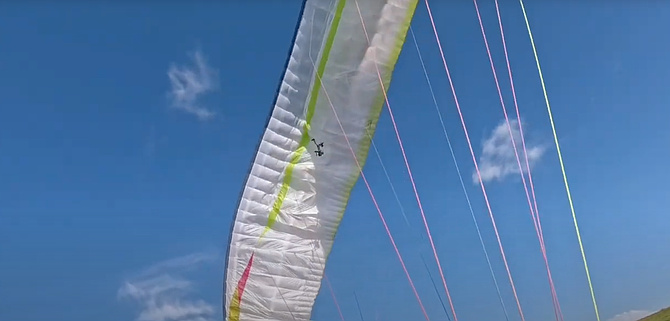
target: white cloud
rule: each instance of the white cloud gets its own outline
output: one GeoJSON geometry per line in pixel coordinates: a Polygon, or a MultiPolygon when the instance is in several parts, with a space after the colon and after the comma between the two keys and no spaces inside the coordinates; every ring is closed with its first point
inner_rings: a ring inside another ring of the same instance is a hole
{"type": "Polygon", "coordinates": [[[216,261],[219,257],[217,253],[212,251],[206,251],[204,252],[198,252],[187,255],[166,260],[158,263],[142,271],[141,275],[154,275],[166,271],[181,271],[181,272],[195,268],[200,264],[216,261]]]}
{"type": "Polygon", "coordinates": [[[196,116],[201,120],[205,120],[213,118],[215,113],[209,109],[200,105],[198,101],[201,96],[217,89],[217,72],[207,65],[206,61],[201,52],[197,50],[189,55],[192,60],[192,66],[171,64],[167,73],[170,82],[171,88],[168,94],[171,101],[171,106],[178,109],[196,116]]]}
{"type": "MultiPolygon", "coordinates": [[[[484,140],[482,153],[478,162],[481,175],[483,181],[497,180],[501,180],[511,174],[519,174],[519,167],[515,155],[507,124],[504,120],[492,131],[490,136],[484,140]]],[[[514,139],[524,173],[528,171],[525,160],[518,123],[516,120],[510,120],[510,126],[514,139]]],[[[526,138],[526,147],[528,155],[528,159],[531,169],[541,157],[545,151],[544,147],[537,145],[531,145],[526,138]]],[[[472,176],[475,183],[479,183],[478,175],[475,171],[472,176]]]]}
{"type": "Polygon", "coordinates": [[[619,314],[608,320],[609,321],[637,321],[654,313],[654,312],[643,310],[632,310],[627,312],[619,314]]]}
{"type": "Polygon", "coordinates": [[[136,320],[141,321],[212,321],[216,312],[214,306],[203,300],[193,298],[196,291],[194,283],[183,276],[186,271],[196,268],[199,264],[216,261],[219,256],[213,252],[203,252],[176,258],[161,262],[143,270],[134,277],[126,281],[119,289],[117,294],[120,299],[131,301],[139,305],[140,310],[136,320]]]}

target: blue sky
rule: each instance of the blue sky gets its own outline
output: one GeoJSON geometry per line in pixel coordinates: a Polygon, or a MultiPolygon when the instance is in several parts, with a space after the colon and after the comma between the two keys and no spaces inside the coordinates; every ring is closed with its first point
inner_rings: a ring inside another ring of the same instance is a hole
{"type": "MultiPolygon", "coordinates": [[[[170,320],[163,310],[150,308],[151,302],[181,302],[180,308],[214,319],[220,318],[222,259],[237,199],[278,84],[299,11],[300,1],[150,2],[63,2],[7,2],[0,5],[0,89],[0,320],[170,320]],[[175,102],[169,76],[187,76],[199,86],[197,94],[175,102]],[[193,99],[214,115],[202,118],[185,109],[193,99]],[[172,289],[168,297],[156,297],[161,285],[172,289]]],[[[670,305],[667,246],[670,242],[668,227],[668,140],[670,48],[665,31],[670,28],[670,2],[650,1],[528,1],[527,8],[536,39],[602,317],[621,320],[670,305]]],[[[459,320],[502,319],[500,305],[413,45],[408,41],[398,63],[389,96],[453,297],[459,320]]],[[[595,320],[532,52],[518,2],[503,1],[501,8],[527,141],[544,149],[533,170],[550,263],[566,320],[595,320]]],[[[357,184],[326,270],[347,321],[359,318],[352,292],[357,291],[366,319],[407,320],[422,316],[365,188],[357,184]]],[[[433,2],[433,11],[477,155],[503,117],[472,1],[433,2]]],[[[545,273],[518,172],[487,183],[489,195],[527,320],[549,319],[553,316],[545,273]]],[[[407,228],[375,155],[371,153],[365,170],[432,319],[445,319],[418,253],[424,254],[434,275],[438,274],[428,246],[420,241],[420,217],[387,112],[383,113],[375,140],[413,227],[407,228]]],[[[480,190],[470,179],[473,167],[424,6],[420,4],[413,24],[479,222],[512,320],[519,320],[480,190]]],[[[479,3],[509,108],[512,104],[492,0],[479,3]]],[[[313,320],[340,320],[331,296],[324,286],[313,313],[313,320]]]]}

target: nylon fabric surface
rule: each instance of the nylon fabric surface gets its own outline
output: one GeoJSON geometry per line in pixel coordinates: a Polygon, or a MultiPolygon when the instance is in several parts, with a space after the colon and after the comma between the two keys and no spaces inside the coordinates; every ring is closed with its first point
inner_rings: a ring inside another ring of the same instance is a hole
{"type": "Polygon", "coordinates": [[[351,153],[351,149],[362,166],[367,156],[370,138],[366,132],[374,132],[382,107],[383,97],[377,69],[388,84],[416,6],[416,0],[308,0],[305,4],[288,65],[269,121],[244,188],[236,214],[228,253],[225,280],[225,320],[309,320],[324,274],[325,264],[352,189],[361,172],[351,153]],[[342,124],[346,138],[333,113],[334,108],[342,124]],[[369,35],[363,34],[363,22],[369,35]]]}

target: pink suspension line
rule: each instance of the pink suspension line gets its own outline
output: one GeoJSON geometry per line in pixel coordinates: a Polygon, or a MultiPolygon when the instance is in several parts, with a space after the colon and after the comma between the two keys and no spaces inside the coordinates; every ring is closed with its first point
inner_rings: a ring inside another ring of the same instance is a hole
{"type": "Polygon", "coordinates": [[[534,205],[535,219],[537,222],[537,228],[545,261],[548,277],[550,281],[554,299],[556,304],[556,308],[560,321],[564,319],[551,274],[548,262],[541,223],[537,203],[535,190],[526,147],[522,124],[520,120],[520,115],[511,68],[506,43],[499,7],[498,0],[495,0],[496,11],[505,57],[515,108],[524,153],[526,166],[528,173],[529,181],[534,205]]]}
{"type": "Polygon", "coordinates": [[[485,187],[472,145],[460,106],[453,82],[444,53],[436,26],[428,0],[424,0],[429,16],[441,57],[450,86],[455,103],[461,122],[475,168],[480,184],[489,215],[492,223],[503,261],[519,312],[521,320],[526,321],[523,312],[509,267],[504,250],[493,214],[485,187]]]}
{"type": "Polygon", "coordinates": [[[396,244],[391,232],[387,224],[384,216],[371,188],[371,187],[363,171],[363,169],[350,142],[333,104],[320,78],[319,79],[320,85],[334,114],[336,120],[343,134],[349,149],[360,172],[361,177],[370,195],[374,205],[378,213],[384,227],[403,269],[424,316],[427,321],[430,321],[430,319],[409,273],[405,263],[396,244]]]}
{"type": "MultiPolygon", "coordinates": [[[[398,142],[403,156],[404,161],[419,209],[433,254],[437,264],[440,275],[454,319],[454,321],[458,321],[457,317],[443,271],[430,230],[418,192],[403,144],[397,126],[389,101],[386,89],[379,69],[376,62],[375,63],[375,67],[385,101],[396,136],[398,142]]],[[[355,0],[356,5],[363,29],[365,35],[369,45],[371,45],[371,42],[367,33],[367,29],[358,4],[358,0],[355,0]]],[[[376,61],[376,52],[372,52],[375,54],[375,59],[376,61]]]]}
{"type": "MultiPolygon", "coordinates": [[[[508,113],[506,109],[495,67],[485,31],[477,1],[473,0],[477,15],[480,28],[484,41],[491,68],[496,86],[497,91],[503,111],[518,166],[530,212],[536,232],[545,264],[549,282],[556,319],[560,320],[560,308],[556,294],[553,279],[551,275],[545,248],[543,234],[539,225],[539,217],[537,217],[537,207],[533,211],[533,204],[530,197],[523,169],[509,119],[508,113]]],[[[528,172],[530,173],[530,168],[527,155],[527,151],[525,147],[525,140],[523,136],[522,126],[518,110],[518,103],[516,97],[506,44],[502,27],[502,23],[497,0],[495,0],[496,4],[496,11],[498,15],[498,22],[501,32],[503,44],[514,101],[517,113],[517,121],[519,125],[521,138],[524,142],[523,147],[528,172]]],[[[531,187],[534,195],[534,186],[531,187]]]]}
{"type": "Polygon", "coordinates": [[[324,278],[326,282],[327,287],[328,287],[331,294],[333,300],[337,309],[339,315],[342,321],[345,321],[344,317],[337,299],[336,298],[334,291],[328,277],[324,271],[324,278]]]}

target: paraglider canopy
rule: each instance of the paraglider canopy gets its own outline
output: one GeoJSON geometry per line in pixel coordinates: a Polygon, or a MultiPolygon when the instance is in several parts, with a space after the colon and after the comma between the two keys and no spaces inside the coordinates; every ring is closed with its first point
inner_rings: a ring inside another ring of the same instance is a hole
{"type": "Polygon", "coordinates": [[[309,320],[315,300],[320,288],[328,255],[352,189],[366,160],[371,139],[383,105],[382,83],[387,89],[417,4],[417,0],[306,0],[303,5],[300,21],[278,94],[247,179],[234,219],[226,262],[224,308],[226,320],[309,320]]]}

